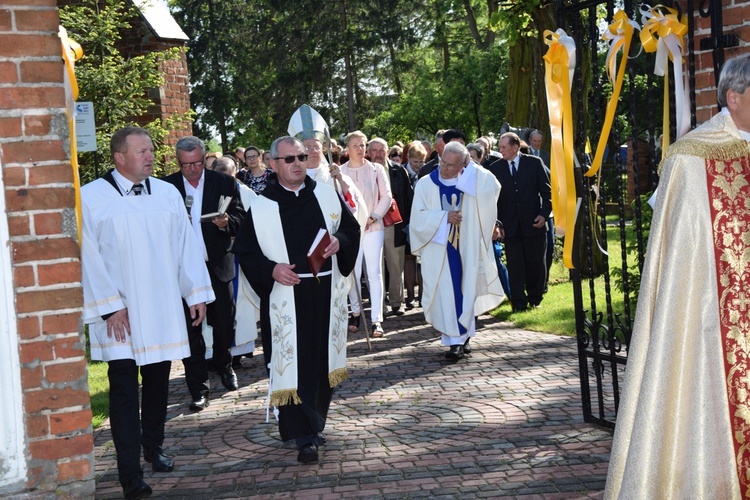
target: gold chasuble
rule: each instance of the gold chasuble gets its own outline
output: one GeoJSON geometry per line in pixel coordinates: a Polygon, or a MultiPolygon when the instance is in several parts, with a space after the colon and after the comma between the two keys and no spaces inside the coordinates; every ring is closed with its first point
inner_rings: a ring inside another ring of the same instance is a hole
{"type": "Polygon", "coordinates": [[[711,499],[748,498],[750,491],[750,344],[747,337],[750,332],[750,148],[725,111],[669,147],[663,166],[651,230],[612,449],[605,498],[690,498],[711,499]]]}

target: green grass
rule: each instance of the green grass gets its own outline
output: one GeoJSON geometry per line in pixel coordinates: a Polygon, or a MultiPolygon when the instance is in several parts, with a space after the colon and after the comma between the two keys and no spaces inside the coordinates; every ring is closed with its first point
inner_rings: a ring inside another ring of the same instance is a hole
{"type": "Polygon", "coordinates": [[[108,363],[99,361],[89,361],[88,366],[88,379],[91,402],[93,428],[96,429],[109,417],[109,387],[107,373],[108,363]]]}
{"type": "MultiPolygon", "coordinates": [[[[573,283],[570,279],[569,270],[562,265],[562,258],[557,258],[551,267],[548,291],[544,298],[540,308],[516,313],[512,312],[510,304],[507,300],[491,314],[499,320],[513,323],[516,327],[533,331],[568,336],[575,336],[576,332],[573,283]]],[[[610,257],[610,266],[619,266],[621,246],[618,228],[609,228],[607,235],[607,246],[610,257]]],[[[603,277],[599,277],[594,280],[594,291],[596,299],[597,311],[604,313],[606,318],[605,299],[605,281],[603,277]]],[[[611,282],[612,309],[617,313],[624,311],[624,300],[622,294],[614,289],[614,282],[611,282]]],[[[592,310],[591,304],[588,280],[584,280],[582,286],[584,309],[592,310]]],[[[629,260],[634,257],[629,256],[629,260]]]]}

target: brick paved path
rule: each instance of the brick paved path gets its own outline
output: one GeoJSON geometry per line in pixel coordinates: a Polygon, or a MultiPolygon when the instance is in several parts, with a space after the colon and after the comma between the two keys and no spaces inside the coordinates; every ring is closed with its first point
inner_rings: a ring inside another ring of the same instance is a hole
{"type": "MultiPolygon", "coordinates": [[[[216,374],[210,382],[215,389],[209,408],[198,414],[189,413],[181,363],[173,364],[165,449],[175,456],[176,468],[172,473],[154,474],[144,461],[145,479],[154,488],[154,495],[198,499],[223,498],[565,498],[602,498],[612,434],[582,421],[574,339],[520,330],[485,315],[479,319],[471,357],[455,363],[446,360],[436,330],[422,324],[423,316],[419,310],[398,318],[386,318],[384,339],[373,340],[373,352],[368,352],[362,331],[350,336],[348,363],[351,379],[338,388],[331,407],[319,464],[303,465],[296,462],[296,448],[280,442],[276,422],[264,423],[267,381],[258,350],[254,359],[243,359],[244,368],[239,370],[240,391],[225,393],[216,374]]],[[[96,452],[97,498],[121,498],[108,422],[95,432],[96,452]]]]}

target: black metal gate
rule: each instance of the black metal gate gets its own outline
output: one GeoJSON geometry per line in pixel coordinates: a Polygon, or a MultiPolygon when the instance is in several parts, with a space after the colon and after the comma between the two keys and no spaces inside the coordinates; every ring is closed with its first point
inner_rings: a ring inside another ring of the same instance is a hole
{"type": "MultiPolygon", "coordinates": [[[[663,79],[653,75],[654,54],[641,53],[630,61],[604,163],[596,179],[583,176],[590,160],[585,147],[587,140],[594,145],[598,141],[604,115],[608,83],[603,65],[608,47],[601,41],[602,26],[609,25],[618,6],[639,23],[641,2],[604,0],[556,1],[558,25],[576,40],[576,67],[572,95],[574,109],[576,156],[580,165],[576,172],[578,197],[582,200],[577,224],[574,261],[577,267],[570,272],[573,283],[583,411],[585,420],[614,429],[620,394],[620,387],[626,363],[651,217],[651,208],[646,202],[658,183],[657,167],[661,157],[660,138],[662,123],[663,79]]],[[[736,40],[721,33],[721,0],[701,0],[697,15],[712,17],[712,35],[701,42],[701,50],[713,49],[716,67],[723,65],[723,48],[735,44],[736,40]]],[[[694,89],[693,18],[688,14],[688,65],[691,89],[694,89]]],[[[635,34],[630,56],[638,55],[640,44],[635,34]]],[[[688,13],[695,12],[694,0],[681,3],[688,13]]],[[[694,90],[691,108],[692,125],[696,125],[694,90]]],[[[677,2],[659,2],[679,9],[677,2]]],[[[644,2],[651,8],[658,2],[644,2]]],[[[670,123],[675,124],[673,108],[670,123]]],[[[673,124],[670,137],[676,137],[673,124]]]]}

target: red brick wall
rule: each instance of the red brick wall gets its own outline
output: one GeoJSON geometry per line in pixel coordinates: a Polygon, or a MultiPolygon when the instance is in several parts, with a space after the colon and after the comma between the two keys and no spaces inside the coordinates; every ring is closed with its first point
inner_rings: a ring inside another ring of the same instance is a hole
{"type": "MultiPolygon", "coordinates": [[[[139,123],[147,123],[158,118],[167,119],[176,114],[184,114],[190,112],[189,79],[189,73],[187,64],[185,42],[174,40],[162,40],[154,35],[147,24],[139,17],[131,21],[132,28],[124,33],[120,47],[121,51],[130,56],[136,56],[155,51],[163,51],[173,48],[180,48],[182,52],[179,59],[161,62],[160,67],[161,73],[164,79],[164,83],[159,89],[153,89],[149,96],[155,103],[146,115],[139,117],[139,123]]],[[[173,147],[179,138],[192,134],[192,122],[185,121],[173,129],[165,142],[173,147]]]]}
{"type": "MultiPolygon", "coordinates": [[[[700,40],[711,35],[711,18],[702,18],[696,11],[694,15],[695,27],[694,48],[696,56],[696,118],[698,124],[705,122],[717,112],[715,79],[713,68],[713,55],[711,50],[705,51],[700,51],[700,40]]],[[[750,26],[747,22],[750,18],[750,0],[724,0],[722,9],[724,34],[735,33],[739,39],[739,47],[725,49],[725,59],[750,51],[750,26]]],[[[680,3],[685,9],[688,2],[684,0],[680,3]]]]}
{"type": "Polygon", "coordinates": [[[82,299],[79,249],[76,240],[73,179],[69,158],[69,131],[64,107],[63,68],[58,28],[57,2],[53,0],[5,0],[0,5],[0,140],[2,172],[10,236],[10,247],[15,295],[20,365],[26,435],[27,480],[0,493],[45,492],[77,498],[94,494],[93,444],[90,403],[86,373],[85,343],[80,322],[82,299]]]}

